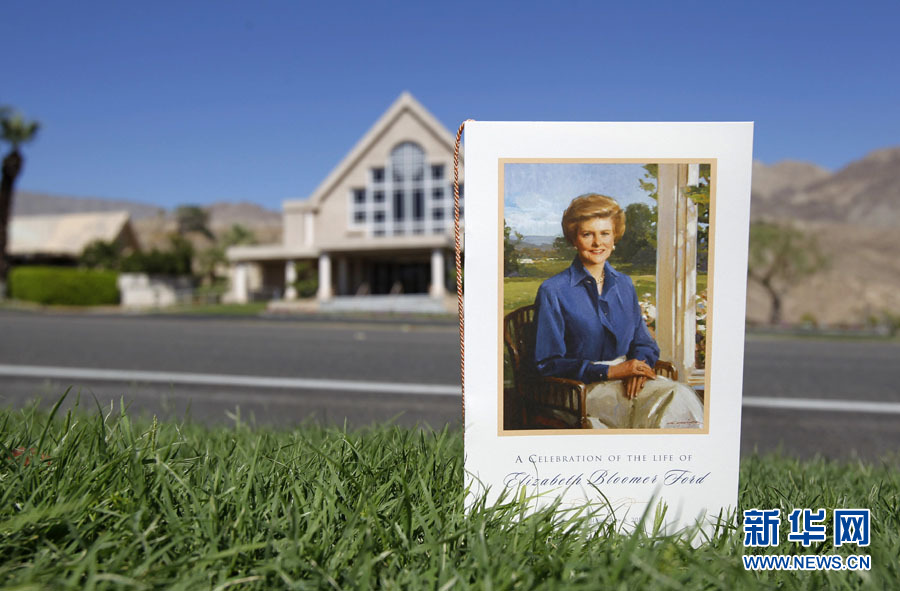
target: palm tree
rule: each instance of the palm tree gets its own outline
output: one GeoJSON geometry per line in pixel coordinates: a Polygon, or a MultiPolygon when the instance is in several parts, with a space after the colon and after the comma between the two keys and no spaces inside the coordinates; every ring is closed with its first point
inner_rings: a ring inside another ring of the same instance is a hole
{"type": "Polygon", "coordinates": [[[19,146],[34,139],[40,125],[37,121],[27,121],[18,113],[7,107],[1,107],[0,112],[0,139],[12,145],[9,152],[2,160],[2,179],[0,179],[0,301],[6,297],[6,288],[9,265],[6,252],[7,244],[7,233],[15,181],[21,171],[24,162],[24,158],[19,150],[19,146]]]}

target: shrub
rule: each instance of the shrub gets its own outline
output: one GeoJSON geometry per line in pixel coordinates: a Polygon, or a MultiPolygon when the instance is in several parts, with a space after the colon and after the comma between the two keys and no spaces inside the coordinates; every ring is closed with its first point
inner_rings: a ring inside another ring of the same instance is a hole
{"type": "Polygon", "coordinates": [[[295,264],[297,276],[294,286],[297,291],[299,297],[304,298],[312,297],[316,295],[318,288],[318,271],[310,262],[302,261],[295,264]]]}
{"type": "Polygon", "coordinates": [[[123,272],[130,273],[145,273],[151,275],[170,275],[175,276],[192,275],[193,245],[186,239],[177,235],[169,235],[170,246],[168,250],[153,249],[149,252],[135,252],[123,259],[120,267],[123,272]]]}
{"type": "Polygon", "coordinates": [[[12,268],[9,276],[10,296],[15,299],[49,305],[68,305],[79,306],[102,305],[114,305],[119,303],[119,294],[116,282],[118,274],[113,271],[58,267],[49,267],[33,266],[12,268]]]}
{"type": "Polygon", "coordinates": [[[95,240],[87,245],[79,259],[79,266],[95,269],[104,269],[111,270],[118,269],[121,261],[121,256],[119,247],[112,241],[95,240]]]}
{"type": "Polygon", "coordinates": [[[220,302],[222,298],[228,291],[229,285],[226,279],[216,278],[211,284],[198,286],[193,291],[194,302],[205,304],[216,304],[220,302]]]}

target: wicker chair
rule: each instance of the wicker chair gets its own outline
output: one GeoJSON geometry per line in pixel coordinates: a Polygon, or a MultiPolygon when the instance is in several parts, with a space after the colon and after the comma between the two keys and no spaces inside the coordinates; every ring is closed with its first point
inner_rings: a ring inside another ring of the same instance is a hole
{"type": "MultiPolygon", "coordinates": [[[[512,367],[515,390],[521,409],[521,419],[524,427],[539,428],[592,428],[586,414],[586,384],[575,380],[541,376],[537,371],[534,364],[535,332],[535,305],[529,305],[516,309],[504,317],[504,339],[512,367]]],[[[677,371],[671,363],[659,360],[654,367],[656,373],[677,381],[677,371]]]]}

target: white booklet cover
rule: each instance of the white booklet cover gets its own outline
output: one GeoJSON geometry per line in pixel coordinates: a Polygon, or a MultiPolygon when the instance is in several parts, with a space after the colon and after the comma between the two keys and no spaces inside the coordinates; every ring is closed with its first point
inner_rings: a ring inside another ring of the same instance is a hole
{"type": "Polygon", "coordinates": [[[752,157],[752,123],[576,123],[472,121],[465,127],[465,469],[471,499],[487,493],[489,502],[524,491],[538,505],[560,498],[564,507],[594,506],[609,513],[625,529],[664,502],[668,531],[710,522],[737,509],[748,231],[752,157]]]}

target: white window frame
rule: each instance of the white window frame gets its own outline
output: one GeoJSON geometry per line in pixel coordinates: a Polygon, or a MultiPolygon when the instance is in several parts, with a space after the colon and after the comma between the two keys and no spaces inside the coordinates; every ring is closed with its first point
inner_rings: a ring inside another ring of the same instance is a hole
{"type": "Polygon", "coordinates": [[[365,229],[370,219],[371,212],[370,209],[370,194],[368,188],[363,188],[355,187],[350,189],[348,198],[349,202],[348,213],[348,225],[351,230],[358,230],[365,229]],[[364,200],[362,204],[356,203],[356,191],[363,190],[364,200]],[[366,217],[365,221],[359,222],[355,218],[358,211],[363,211],[366,217]]]}
{"type": "Polygon", "coordinates": [[[393,160],[390,156],[384,166],[373,167],[368,171],[364,203],[360,205],[355,202],[355,191],[358,187],[350,190],[348,210],[349,214],[348,225],[351,230],[364,230],[367,236],[425,235],[445,232],[452,228],[453,216],[453,188],[447,172],[449,164],[445,161],[429,161],[424,150],[414,142],[405,141],[397,144],[392,153],[400,146],[409,142],[422,151],[423,174],[421,181],[404,177],[400,182],[394,181],[393,160]],[[402,191],[404,215],[401,220],[394,221],[394,194],[397,190],[402,191]],[[414,193],[417,189],[423,192],[422,220],[414,220],[414,193]],[[437,181],[432,178],[432,166],[442,166],[444,170],[443,178],[437,181]],[[383,180],[379,183],[374,180],[373,168],[382,168],[384,172],[383,180]],[[354,215],[359,211],[365,211],[366,222],[357,222],[354,215]],[[439,187],[443,192],[443,198],[438,202],[433,197],[433,191],[439,187]],[[375,202],[375,191],[383,191],[384,199],[379,203],[375,202]],[[384,219],[380,224],[375,221],[375,214],[382,211],[384,219]],[[434,210],[443,210],[442,219],[434,220],[434,210]]]}

